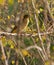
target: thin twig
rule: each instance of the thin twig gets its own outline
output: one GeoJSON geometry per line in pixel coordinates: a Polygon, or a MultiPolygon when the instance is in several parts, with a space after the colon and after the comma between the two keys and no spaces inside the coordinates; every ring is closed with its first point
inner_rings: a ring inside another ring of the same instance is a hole
{"type": "Polygon", "coordinates": [[[47,0],[42,0],[45,5],[46,9],[47,9],[50,16],[52,20],[53,24],[53,29],[54,27],[54,18],[52,16],[50,9],[49,4],[47,0]]]}
{"type": "Polygon", "coordinates": [[[48,31],[52,29],[53,25],[52,25],[46,30],[48,31]]]}
{"type": "Polygon", "coordinates": [[[5,52],[2,44],[2,40],[0,40],[0,44],[3,56],[4,56],[5,64],[6,65],[8,65],[8,60],[6,58],[5,52]]]}
{"type": "MultiPolygon", "coordinates": [[[[45,10],[44,13],[45,14],[44,17],[45,17],[45,22],[47,22],[47,12],[46,11],[48,11],[49,15],[51,18],[52,19],[52,22],[49,22],[49,23],[52,23],[52,25],[46,30],[49,31],[53,27],[54,28],[54,20],[51,14],[50,7],[49,7],[49,4],[47,0],[43,0],[43,2],[45,4],[45,10]],[[52,22],[53,22],[53,23],[52,22]]],[[[50,40],[49,38],[48,35],[46,35],[47,36],[47,44],[46,44],[47,45],[47,54],[49,59],[50,58],[50,45],[51,45],[50,40]]]]}
{"type": "Polygon", "coordinates": [[[21,51],[19,49],[19,53],[23,59],[23,60],[25,64],[26,65],[27,65],[27,63],[21,51]]]}
{"type": "MultiPolygon", "coordinates": [[[[45,61],[44,57],[45,57],[43,52],[43,50],[41,55],[41,52],[37,49],[38,52],[44,63],[45,61]],[[42,55],[43,53],[43,57],[42,55]]],[[[36,45],[37,47],[37,45],[33,37],[32,38],[34,45],[36,45]]]]}
{"type": "Polygon", "coordinates": [[[42,49],[42,48],[38,46],[36,44],[31,46],[30,46],[24,49],[28,50],[35,49],[36,49],[41,52],[38,53],[42,52],[40,53],[43,55],[43,57],[42,57],[41,55],[43,62],[44,60],[45,59],[45,56],[42,49]],[[42,58],[44,57],[44,58],[44,59],[42,58]]]}
{"type": "Polygon", "coordinates": [[[41,47],[40,47],[35,44],[35,45],[30,46],[24,49],[29,50],[31,50],[29,49],[35,48],[42,52],[42,51],[41,47]]]}
{"type": "MultiPolygon", "coordinates": [[[[41,42],[42,47],[45,54],[45,59],[48,59],[45,49],[43,43],[40,33],[38,21],[38,19],[36,15],[37,14],[34,14],[35,20],[37,27],[39,38],[41,42]]],[[[35,12],[36,9],[34,3],[34,1],[32,0],[32,4],[35,12]]]]}
{"type": "MultiPolygon", "coordinates": [[[[31,36],[29,35],[34,36],[38,36],[39,34],[42,35],[46,35],[54,33],[52,31],[50,32],[45,32],[41,33],[41,31],[38,35],[38,33],[34,34],[30,33],[24,33],[18,34],[24,36],[24,35],[27,36],[31,36]]],[[[5,35],[17,36],[17,33],[13,33],[5,32],[0,32],[0,36],[5,35]]]]}

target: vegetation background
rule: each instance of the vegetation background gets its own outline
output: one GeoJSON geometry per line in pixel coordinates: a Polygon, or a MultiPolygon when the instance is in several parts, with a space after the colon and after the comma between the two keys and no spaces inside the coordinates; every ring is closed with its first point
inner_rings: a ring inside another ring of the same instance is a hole
{"type": "Polygon", "coordinates": [[[0,65],[54,65],[54,0],[0,0],[0,65]]]}

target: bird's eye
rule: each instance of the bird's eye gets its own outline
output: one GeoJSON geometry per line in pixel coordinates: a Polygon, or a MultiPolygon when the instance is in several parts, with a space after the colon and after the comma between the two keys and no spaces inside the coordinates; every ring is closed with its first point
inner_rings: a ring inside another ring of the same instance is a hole
{"type": "Polygon", "coordinates": [[[27,13],[25,16],[24,14],[24,19],[29,17],[29,15],[27,13]]]}

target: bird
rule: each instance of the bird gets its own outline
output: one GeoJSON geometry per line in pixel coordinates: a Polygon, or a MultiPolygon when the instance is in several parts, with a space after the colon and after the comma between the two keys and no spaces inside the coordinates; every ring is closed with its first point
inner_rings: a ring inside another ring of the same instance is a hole
{"type": "Polygon", "coordinates": [[[18,20],[17,24],[11,32],[14,33],[21,33],[26,26],[28,25],[29,16],[30,15],[26,14],[22,16],[21,19],[18,20]]]}

